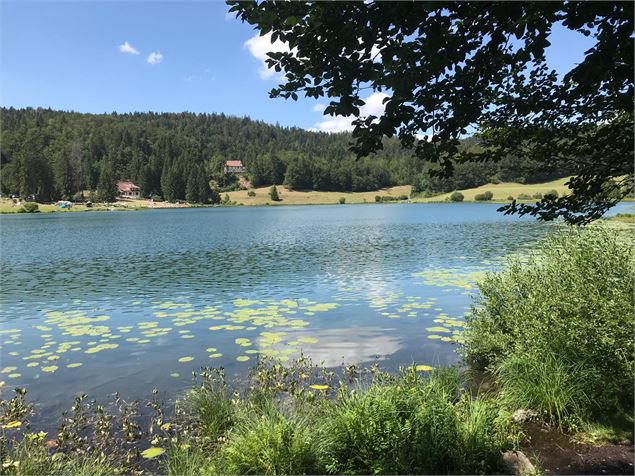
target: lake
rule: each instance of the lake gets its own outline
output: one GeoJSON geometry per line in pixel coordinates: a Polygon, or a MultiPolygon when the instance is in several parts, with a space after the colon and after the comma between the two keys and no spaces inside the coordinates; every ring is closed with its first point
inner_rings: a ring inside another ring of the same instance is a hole
{"type": "Polygon", "coordinates": [[[260,354],[287,360],[298,356],[301,352],[330,367],[378,362],[389,369],[414,362],[433,366],[457,362],[457,342],[478,276],[500,265],[505,256],[522,251],[554,226],[496,213],[496,204],[467,204],[371,205],[173,209],[132,212],[47,214],[0,217],[1,258],[1,378],[7,386],[27,386],[31,398],[50,414],[69,407],[71,396],[81,392],[99,398],[117,390],[127,397],[146,397],[155,386],[172,398],[192,383],[192,372],[205,365],[224,366],[230,376],[242,376],[260,354]]]}

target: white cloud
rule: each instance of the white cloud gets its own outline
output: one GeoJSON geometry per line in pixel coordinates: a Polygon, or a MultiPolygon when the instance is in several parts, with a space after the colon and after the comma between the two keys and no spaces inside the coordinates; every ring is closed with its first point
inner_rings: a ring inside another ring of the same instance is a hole
{"type": "Polygon", "coordinates": [[[141,53],[135,48],[127,41],[126,40],[123,44],[119,45],[119,51],[125,54],[129,54],[138,55],[141,53]]]}
{"type": "Polygon", "coordinates": [[[273,44],[271,41],[271,33],[269,33],[260,37],[258,34],[247,40],[244,44],[252,55],[262,63],[258,71],[261,78],[264,79],[268,79],[279,75],[272,69],[267,68],[265,61],[268,59],[267,52],[290,52],[288,45],[277,39],[273,44]]]}
{"type": "MultiPolygon", "coordinates": [[[[352,122],[355,118],[351,116],[346,117],[342,116],[337,116],[333,117],[329,117],[317,123],[312,130],[332,133],[350,131],[354,129],[352,122]]],[[[380,92],[375,92],[365,99],[364,98],[365,105],[360,108],[360,117],[366,117],[372,115],[379,117],[384,111],[385,106],[383,100],[389,96],[387,94],[380,92]]]]}
{"type": "Polygon", "coordinates": [[[323,112],[326,107],[325,105],[320,103],[316,103],[312,108],[312,111],[315,112],[323,112]]]}
{"type": "Polygon", "coordinates": [[[147,63],[152,64],[156,64],[160,63],[163,59],[163,55],[159,52],[152,52],[148,55],[147,59],[147,63]]]}

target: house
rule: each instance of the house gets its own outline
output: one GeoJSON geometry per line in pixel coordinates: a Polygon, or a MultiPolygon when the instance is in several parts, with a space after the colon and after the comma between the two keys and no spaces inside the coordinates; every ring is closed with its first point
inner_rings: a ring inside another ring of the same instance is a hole
{"type": "Polygon", "coordinates": [[[137,199],[141,198],[141,190],[138,186],[131,182],[127,181],[121,181],[117,183],[117,193],[119,197],[133,199],[137,199]]]}
{"type": "Polygon", "coordinates": [[[230,160],[226,161],[223,169],[224,173],[242,173],[246,172],[246,168],[243,165],[242,161],[238,160],[230,160]]]}

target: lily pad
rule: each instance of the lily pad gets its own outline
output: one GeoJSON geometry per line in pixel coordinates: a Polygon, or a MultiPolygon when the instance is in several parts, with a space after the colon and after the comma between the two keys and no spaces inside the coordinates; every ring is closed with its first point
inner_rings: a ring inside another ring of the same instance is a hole
{"type": "Polygon", "coordinates": [[[150,459],[155,458],[163,454],[166,451],[162,448],[158,447],[151,447],[141,452],[141,456],[146,459],[150,459]]]}
{"type": "Polygon", "coordinates": [[[416,368],[417,371],[427,372],[433,370],[433,367],[428,365],[417,365],[416,368]]]}
{"type": "Polygon", "coordinates": [[[185,356],[178,359],[178,362],[182,363],[186,363],[194,360],[194,357],[189,356],[185,356]]]}

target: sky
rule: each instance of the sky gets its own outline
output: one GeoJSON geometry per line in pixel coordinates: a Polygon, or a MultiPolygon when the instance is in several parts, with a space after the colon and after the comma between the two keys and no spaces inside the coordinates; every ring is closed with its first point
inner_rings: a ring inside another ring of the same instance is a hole
{"type": "MultiPolygon", "coordinates": [[[[218,113],[249,117],[270,123],[333,132],[350,129],[350,119],[321,116],[326,101],[301,98],[297,101],[268,98],[268,92],[278,84],[278,76],[264,66],[265,51],[280,49],[281,45],[270,46],[267,37],[259,37],[253,27],[237,20],[227,13],[228,6],[222,1],[193,2],[107,1],[86,2],[16,1],[0,0],[0,103],[6,107],[45,107],[91,113],[130,112],[136,111],[218,113]]],[[[594,41],[560,27],[554,30],[546,57],[550,65],[562,74],[582,60],[584,52],[594,41]]],[[[368,98],[367,105],[362,112],[381,114],[383,95],[376,93],[368,98]]]]}

